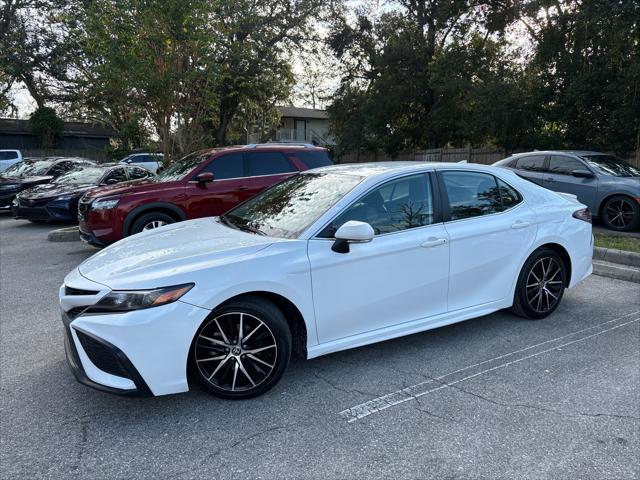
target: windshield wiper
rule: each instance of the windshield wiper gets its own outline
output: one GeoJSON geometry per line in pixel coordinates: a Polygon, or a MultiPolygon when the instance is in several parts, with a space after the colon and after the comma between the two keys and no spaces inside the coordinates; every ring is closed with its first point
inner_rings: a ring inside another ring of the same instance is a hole
{"type": "Polygon", "coordinates": [[[238,224],[234,223],[225,215],[219,217],[223,223],[228,226],[232,228],[257,234],[264,236],[266,236],[266,233],[262,231],[255,227],[245,224],[238,224]]]}

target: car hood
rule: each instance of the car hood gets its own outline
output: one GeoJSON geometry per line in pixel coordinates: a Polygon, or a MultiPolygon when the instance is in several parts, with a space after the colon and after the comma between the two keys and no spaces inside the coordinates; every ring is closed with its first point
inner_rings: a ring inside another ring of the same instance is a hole
{"type": "Polygon", "coordinates": [[[96,186],[92,184],[64,184],[48,183],[50,184],[38,185],[24,191],[19,195],[23,198],[36,199],[41,199],[55,197],[68,194],[80,194],[96,186]]]}
{"type": "Polygon", "coordinates": [[[15,177],[10,177],[0,176],[0,183],[7,184],[14,184],[23,185],[45,183],[50,181],[54,177],[50,176],[39,176],[21,177],[23,178],[15,177]]]}
{"type": "Polygon", "coordinates": [[[214,217],[211,217],[177,223],[134,235],[121,240],[102,250],[79,265],[79,272],[86,278],[114,289],[152,288],[175,284],[176,280],[184,281],[185,274],[231,261],[257,252],[276,242],[288,240],[263,236],[234,229],[223,225],[214,217]]]}
{"type": "Polygon", "coordinates": [[[98,197],[117,196],[127,194],[150,192],[157,190],[165,190],[168,188],[179,184],[179,182],[156,182],[146,179],[138,180],[125,182],[117,184],[100,187],[86,194],[86,199],[92,199],[98,197]]]}

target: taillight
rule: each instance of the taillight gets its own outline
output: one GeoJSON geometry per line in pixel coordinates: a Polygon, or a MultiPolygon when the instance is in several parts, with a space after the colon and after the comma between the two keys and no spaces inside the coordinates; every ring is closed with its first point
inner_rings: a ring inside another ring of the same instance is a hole
{"type": "Polygon", "coordinates": [[[585,209],[578,210],[573,213],[572,216],[577,219],[582,220],[589,223],[592,223],[592,215],[591,211],[587,208],[583,208],[585,209]]]}

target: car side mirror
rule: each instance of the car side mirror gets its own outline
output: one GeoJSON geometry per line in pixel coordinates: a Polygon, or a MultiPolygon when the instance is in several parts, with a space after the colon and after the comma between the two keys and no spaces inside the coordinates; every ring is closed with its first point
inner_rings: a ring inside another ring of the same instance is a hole
{"type": "Polygon", "coordinates": [[[118,180],[114,178],[110,178],[105,181],[106,186],[107,185],[112,185],[118,183],[118,180]]]}
{"type": "Polygon", "coordinates": [[[367,222],[356,221],[352,220],[345,223],[340,227],[338,229],[335,234],[335,241],[332,247],[332,251],[339,253],[346,253],[350,252],[349,243],[366,243],[372,241],[375,235],[374,229],[367,222]]]}
{"type": "Polygon", "coordinates": [[[580,170],[574,170],[571,172],[572,176],[580,178],[594,178],[594,174],[587,170],[578,169],[580,170]]]}
{"type": "Polygon", "coordinates": [[[197,182],[202,184],[209,183],[214,181],[214,174],[210,172],[204,172],[199,174],[198,174],[195,179],[197,182]]]}

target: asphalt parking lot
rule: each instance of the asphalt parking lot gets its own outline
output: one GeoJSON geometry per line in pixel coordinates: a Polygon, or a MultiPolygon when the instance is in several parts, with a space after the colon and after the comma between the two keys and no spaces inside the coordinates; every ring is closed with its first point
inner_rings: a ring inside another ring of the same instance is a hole
{"type": "Polygon", "coordinates": [[[56,227],[14,220],[0,214],[0,444],[1,478],[293,478],[525,478],[638,479],[640,473],[640,285],[593,276],[567,294],[557,312],[546,320],[532,323],[503,312],[451,326],[309,361],[294,360],[280,383],[263,397],[241,402],[222,401],[196,388],[187,394],[147,399],[127,399],[91,390],[77,383],[66,366],[56,292],[66,273],[96,250],[78,243],[47,243],[46,232],[56,227]]]}

